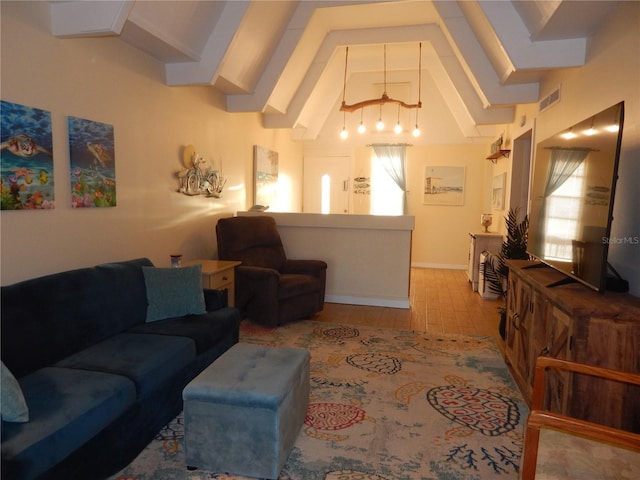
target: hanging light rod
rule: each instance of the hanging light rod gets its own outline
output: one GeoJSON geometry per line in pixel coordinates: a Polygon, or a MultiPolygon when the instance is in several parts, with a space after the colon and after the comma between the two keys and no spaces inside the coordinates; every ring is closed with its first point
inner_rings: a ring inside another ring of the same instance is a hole
{"type": "Polygon", "coordinates": [[[347,104],[343,101],[339,111],[348,112],[353,112],[360,109],[373,105],[383,105],[387,103],[394,103],[399,105],[404,108],[408,109],[421,108],[422,106],[421,102],[414,104],[408,104],[403,101],[394,99],[389,97],[385,91],[380,98],[366,100],[350,105],[347,104]]]}
{"type": "Polygon", "coordinates": [[[418,102],[414,104],[410,104],[403,101],[392,98],[387,94],[386,67],[386,43],[384,46],[384,91],[380,98],[370,99],[358,102],[350,105],[345,102],[348,58],[348,46],[346,47],[345,60],[344,80],[343,85],[343,96],[340,111],[347,112],[353,112],[366,107],[374,105],[383,105],[387,103],[391,103],[396,104],[403,108],[410,109],[422,108],[421,97],[421,43],[419,43],[419,76],[418,81],[419,97],[418,102]]]}

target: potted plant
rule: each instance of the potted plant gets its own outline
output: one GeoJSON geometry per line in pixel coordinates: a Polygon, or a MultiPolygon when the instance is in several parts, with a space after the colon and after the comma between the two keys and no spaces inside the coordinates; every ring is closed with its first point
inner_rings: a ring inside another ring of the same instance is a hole
{"type": "MultiPolygon", "coordinates": [[[[507,287],[508,267],[505,260],[512,259],[518,259],[529,260],[530,256],[527,252],[528,228],[529,224],[527,214],[520,221],[519,216],[519,208],[510,209],[505,220],[507,235],[498,254],[488,254],[482,267],[485,279],[488,283],[490,291],[500,297],[505,301],[507,296],[507,287]]],[[[502,305],[499,310],[501,316],[500,323],[500,333],[503,339],[506,321],[506,305],[502,305]]]]}

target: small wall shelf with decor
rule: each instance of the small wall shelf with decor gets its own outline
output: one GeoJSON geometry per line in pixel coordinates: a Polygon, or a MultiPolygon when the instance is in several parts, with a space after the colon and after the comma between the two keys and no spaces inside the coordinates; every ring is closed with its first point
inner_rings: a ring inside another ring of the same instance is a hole
{"type": "Polygon", "coordinates": [[[511,150],[504,149],[500,149],[489,155],[489,156],[485,158],[492,161],[492,163],[496,163],[499,158],[503,156],[505,157],[509,157],[510,153],[511,150]]]}

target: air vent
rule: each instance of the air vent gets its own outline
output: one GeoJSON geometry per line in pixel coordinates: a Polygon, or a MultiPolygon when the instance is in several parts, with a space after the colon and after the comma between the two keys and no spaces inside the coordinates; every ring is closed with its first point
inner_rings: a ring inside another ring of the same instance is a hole
{"type": "Polygon", "coordinates": [[[560,101],[560,86],[555,89],[548,95],[539,102],[539,111],[541,112],[549,108],[560,101]]]}

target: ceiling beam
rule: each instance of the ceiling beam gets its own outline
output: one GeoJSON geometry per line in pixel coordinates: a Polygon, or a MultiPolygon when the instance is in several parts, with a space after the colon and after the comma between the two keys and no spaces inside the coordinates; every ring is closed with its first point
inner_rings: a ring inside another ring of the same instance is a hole
{"type": "Polygon", "coordinates": [[[223,59],[231,44],[245,14],[250,2],[238,1],[226,1],[218,21],[212,29],[202,53],[200,61],[173,63],[165,64],[165,80],[167,84],[172,86],[187,85],[211,85],[216,81],[223,59]]]}
{"type": "Polygon", "coordinates": [[[51,31],[54,36],[63,38],[97,36],[108,36],[119,35],[135,2],[131,0],[124,0],[120,1],[97,1],[93,2],[73,1],[50,2],[51,22],[51,31]]]}

